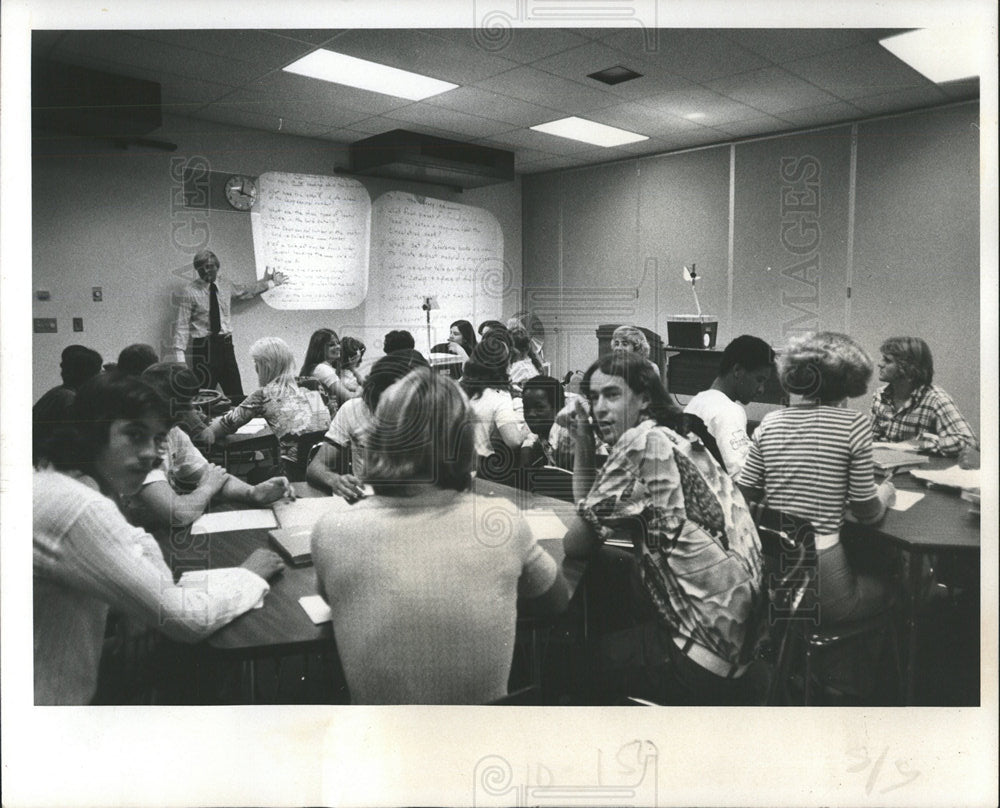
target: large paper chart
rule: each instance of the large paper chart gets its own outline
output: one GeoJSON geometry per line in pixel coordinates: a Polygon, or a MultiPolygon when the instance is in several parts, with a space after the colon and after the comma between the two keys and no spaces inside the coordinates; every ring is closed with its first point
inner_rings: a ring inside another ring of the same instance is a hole
{"type": "Polygon", "coordinates": [[[366,306],[366,326],[373,332],[383,333],[393,329],[408,329],[415,335],[418,348],[426,350],[426,312],[421,308],[425,297],[435,297],[440,307],[431,311],[432,342],[441,342],[447,338],[449,324],[457,319],[468,319],[475,325],[486,319],[500,319],[508,278],[503,262],[503,236],[498,222],[492,214],[479,208],[393,191],[380,196],[373,204],[374,231],[370,293],[366,306]]]}
{"type": "Polygon", "coordinates": [[[275,309],[352,309],[361,304],[367,295],[371,220],[371,201],[366,189],[359,182],[348,178],[274,172],[266,172],[259,177],[260,200],[251,214],[251,221],[258,278],[263,277],[267,268],[282,272],[289,278],[287,282],[264,293],[263,299],[275,309]]]}

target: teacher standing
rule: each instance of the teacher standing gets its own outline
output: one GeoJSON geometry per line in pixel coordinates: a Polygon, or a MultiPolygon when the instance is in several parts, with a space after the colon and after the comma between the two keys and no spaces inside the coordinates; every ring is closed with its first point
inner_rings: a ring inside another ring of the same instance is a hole
{"type": "Polygon", "coordinates": [[[192,366],[203,388],[214,389],[218,383],[229,398],[244,396],[240,376],[233,348],[230,315],[231,299],[248,300],[288,280],[283,273],[267,270],[263,279],[251,284],[237,284],[219,275],[220,262],[214,253],[203,249],[194,256],[193,265],[199,276],[179,293],[177,320],[174,335],[174,348],[178,360],[183,362],[186,348],[190,338],[192,366]]]}

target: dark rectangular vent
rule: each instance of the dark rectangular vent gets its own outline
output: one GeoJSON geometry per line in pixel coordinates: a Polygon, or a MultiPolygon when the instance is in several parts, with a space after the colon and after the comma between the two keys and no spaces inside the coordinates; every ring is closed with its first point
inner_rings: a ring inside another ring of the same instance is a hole
{"type": "Polygon", "coordinates": [[[511,181],[514,177],[514,153],[504,150],[396,129],[358,141],[350,145],[351,173],[431,183],[461,188],[471,188],[511,181]]]}
{"type": "Polygon", "coordinates": [[[592,78],[608,85],[614,85],[640,77],[643,75],[621,65],[616,65],[588,75],[589,78],[592,78]]]}

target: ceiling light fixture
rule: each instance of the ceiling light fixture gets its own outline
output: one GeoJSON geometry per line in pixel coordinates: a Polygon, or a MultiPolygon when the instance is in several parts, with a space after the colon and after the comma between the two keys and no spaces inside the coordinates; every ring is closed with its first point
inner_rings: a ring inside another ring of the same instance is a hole
{"type": "Polygon", "coordinates": [[[610,147],[647,140],[647,136],[638,134],[573,116],[543,124],[529,127],[533,130],[553,135],[604,147],[610,147]]]}
{"type": "Polygon", "coordinates": [[[437,95],[457,87],[458,85],[392,67],[323,49],[319,49],[285,67],[285,71],[329,82],[416,101],[437,95]]]}
{"type": "Polygon", "coordinates": [[[980,67],[980,50],[977,32],[961,28],[943,28],[939,29],[920,29],[880,40],[880,44],[900,59],[935,83],[941,83],[978,76],[980,67]]]}

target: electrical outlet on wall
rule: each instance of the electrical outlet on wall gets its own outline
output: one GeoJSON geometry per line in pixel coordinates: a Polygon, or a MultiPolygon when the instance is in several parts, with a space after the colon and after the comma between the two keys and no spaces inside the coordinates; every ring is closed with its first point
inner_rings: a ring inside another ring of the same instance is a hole
{"type": "Polygon", "coordinates": [[[72,317],[73,332],[83,332],[84,329],[83,324],[83,317],[72,317]]]}
{"type": "Polygon", "coordinates": [[[51,294],[49,290],[40,289],[36,291],[36,296],[37,300],[42,301],[49,301],[51,298],[51,294]]]}
{"type": "Polygon", "coordinates": [[[34,333],[57,333],[57,322],[56,318],[34,318],[33,323],[33,327],[34,333]]]}
{"type": "Polygon", "coordinates": [[[97,286],[92,288],[92,300],[95,302],[103,302],[103,292],[102,287],[97,286]]]}

